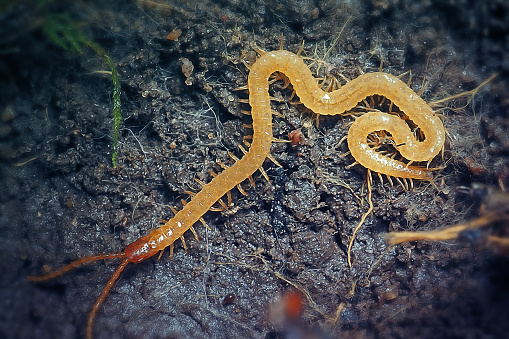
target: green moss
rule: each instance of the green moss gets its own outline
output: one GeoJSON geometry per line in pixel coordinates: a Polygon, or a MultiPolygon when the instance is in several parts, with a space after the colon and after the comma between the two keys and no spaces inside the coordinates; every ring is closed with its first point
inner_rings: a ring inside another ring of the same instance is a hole
{"type": "Polygon", "coordinates": [[[117,70],[116,65],[101,46],[93,41],[88,37],[79,29],[77,24],[64,14],[58,13],[52,13],[47,16],[41,28],[49,38],[56,44],[66,50],[79,53],[82,53],[83,49],[87,47],[95,51],[106,63],[111,70],[111,74],[113,85],[113,95],[112,93],[114,122],[112,150],[112,161],[113,167],[116,167],[118,156],[118,141],[120,126],[122,119],[121,112],[120,83],[117,70]]]}

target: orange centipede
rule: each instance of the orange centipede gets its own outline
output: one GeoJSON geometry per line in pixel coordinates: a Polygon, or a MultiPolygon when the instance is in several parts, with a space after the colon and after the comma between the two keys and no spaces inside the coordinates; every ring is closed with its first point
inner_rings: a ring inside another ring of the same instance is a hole
{"type": "Polygon", "coordinates": [[[445,131],[441,121],[427,104],[403,82],[394,76],[381,72],[364,74],[344,85],[339,89],[332,92],[326,92],[322,90],[301,57],[288,51],[281,50],[262,54],[258,60],[251,66],[248,80],[249,100],[253,122],[253,140],[248,152],[231,166],[216,176],[197,193],[173,218],[143,237],[128,245],[123,252],[95,255],[77,260],[55,271],[42,276],[31,276],[27,279],[36,282],[49,280],[83,264],[104,259],[121,258],[122,260],[93,306],[87,321],[86,335],[88,339],[92,338],[93,322],[97,312],[120,274],[129,263],[139,263],[162,251],[169,246],[171,251],[176,240],[181,239],[186,231],[190,230],[196,235],[193,226],[219,199],[252,175],[257,170],[261,168],[269,153],[273,139],[271,101],[269,94],[269,76],[276,71],[285,74],[293,85],[295,91],[304,105],[316,113],[322,115],[333,115],[342,114],[351,109],[368,96],[377,95],[386,97],[401,109],[421,130],[425,137],[423,141],[418,141],[405,121],[394,115],[380,112],[366,113],[356,119],[350,128],[348,134],[348,145],[352,155],[358,163],[371,170],[388,175],[405,178],[430,179],[429,170],[396,160],[388,156],[377,153],[367,142],[368,134],[384,129],[391,134],[400,154],[410,161],[431,161],[442,149],[445,139],[445,131]]]}

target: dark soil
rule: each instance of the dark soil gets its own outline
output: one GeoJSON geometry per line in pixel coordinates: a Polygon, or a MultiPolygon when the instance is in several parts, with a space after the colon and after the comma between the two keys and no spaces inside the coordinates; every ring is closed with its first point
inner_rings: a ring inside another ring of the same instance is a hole
{"type": "MultiPolygon", "coordinates": [[[[235,89],[246,84],[248,71],[241,60],[255,60],[254,46],[267,50],[287,49],[296,53],[303,44],[305,56],[324,59],[327,75],[351,77],[380,69],[396,75],[412,71],[412,88],[430,102],[475,88],[496,71],[500,76],[481,90],[465,109],[466,97],[448,103],[456,110],[443,110],[443,120],[450,136],[443,157],[433,164],[444,167],[435,183],[417,182],[410,191],[375,178],[373,186],[374,210],[359,231],[353,249],[353,268],[348,268],[346,250],[353,230],[367,209],[366,170],[358,166],[346,168],[354,159],[341,155],[347,151],[346,144],[335,147],[348,131],[349,117],[315,117],[304,106],[290,104],[291,91],[278,81],[270,94],[279,99],[272,107],[286,118],[274,117],[274,135],[285,140],[291,131],[302,131],[301,143],[275,143],[271,152],[282,168],[267,160],[264,166],[272,182],[255,174],[256,188],[249,188],[247,197],[233,190],[233,207],[227,212],[208,212],[204,217],[211,230],[196,224],[200,242],[186,232],[187,253],[179,240],[171,260],[168,252],[137,265],[129,265],[99,311],[93,329],[95,338],[287,338],[292,336],[328,338],[503,338],[509,333],[509,295],[508,256],[481,246],[483,234],[472,234],[459,241],[410,243],[388,248],[383,235],[389,231],[434,229],[478,217],[482,203],[490,200],[492,190],[480,190],[481,194],[464,194],[475,182],[493,188],[509,187],[509,4],[505,1],[360,1],[355,4],[327,0],[273,1],[204,0],[163,3],[124,0],[94,7],[93,2],[53,3],[39,10],[28,0],[0,6],[0,271],[0,338],[83,338],[89,311],[117,265],[117,261],[96,262],[41,284],[30,283],[25,276],[45,273],[86,255],[119,251],[173,215],[170,208],[201,187],[193,179],[209,182],[211,171],[222,171],[217,162],[232,163],[228,152],[243,156],[237,146],[250,131],[250,117],[240,112],[250,108],[237,100],[248,95],[235,89]],[[39,28],[48,13],[66,13],[94,41],[103,47],[118,66],[121,81],[123,118],[117,168],[111,166],[112,86],[107,67],[91,49],[75,55],[58,47],[39,28]],[[298,322],[284,321],[274,315],[278,300],[294,287],[309,294],[298,322]],[[177,42],[165,38],[174,28],[183,30],[177,42]],[[183,75],[182,65],[195,66],[189,77],[183,75]]],[[[490,232],[504,232],[502,224],[494,224],[490,232]]]]}

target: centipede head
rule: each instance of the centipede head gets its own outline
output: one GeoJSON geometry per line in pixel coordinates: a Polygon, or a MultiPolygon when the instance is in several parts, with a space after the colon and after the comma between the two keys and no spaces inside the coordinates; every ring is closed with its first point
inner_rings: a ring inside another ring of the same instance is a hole
{"type": "Polygon", "coordinates": [[[150,239],[150,234],[137,240],[132,243],[125,248],[124,252],[126,256],[129,260],[129,262],[135,263],[139,263],[144,260],[150,258],[161,250],[157,245],[155,241],[150,239]]]}

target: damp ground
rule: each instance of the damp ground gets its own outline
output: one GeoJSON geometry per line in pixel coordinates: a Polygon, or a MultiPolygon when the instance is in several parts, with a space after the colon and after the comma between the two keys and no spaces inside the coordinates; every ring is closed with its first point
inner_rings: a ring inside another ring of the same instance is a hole
{"type": "MultiPolygon", "coordinates": [[[[432,1],[416,5],[400,1],[362,1],[355,5],[333,1],[231,1],[158,3],[146,1],[119,2],[107,6],[79,3],[70,6],[55,3],[36,11],[28,0],[3,10],[0,70],[0,191],[1,334],[3,338],[84,338],[87,315],[118,263],[98,261],[40,285],[26,281],[26,275],[41,274],[88,254],[117,252],[173,215],[170,206],[178,207],[201,187],[194,178],[207,182],[221,169],[217,162],[232,164],[228,151],[241,158],[239,146],[250,132],[245,91],[237,89],[247,84],[247,63],[256,59],[255,47],[266,50],[286,49],[323,62],[318,72],[329,77],[354,78],[361,72],[385,71],[397,76],[411,70],[411,87],[429,102],[473,89],[495,72],[500,75],[465,107],[466,98],[454,99],[441,113],[449,137],[443,154],[432,164],[442,168],[434,184],[415,182],[412,190],[373,178],[373,211],[358,233],[352,250],[354,266],[348,267],[346,252],[352,232],[367,208],[366,170],[359,166],[347,168],[353,161],[341,140],[347,133],[352,117],[317,117],[301,105],[281,80],[271,87],[274,112],[274,136],[284,140],[291,134],[295,143],[274,143],[271,152],[282,168],[267,160],[264,166],[271,182],[255,173],[255,188],[243,182],[247,197],[233,189],[233,205],[227,212],[209,212],[203,217],[211,230],[196,224],[199,243],[189,231],[185,236],[187,252],[178,240],[172,259],[168,253],[127,268],[98,313],[93,330],[95,338],[285,338],[300,331],[305,337],[380,338],[421,337],[501,338],[508,332],[508,259],[502,252],[482,247],[487,232],[468,233],[458,241],[409,243],[389,248],[383,236],[390,231],[435,229],[478,218],[492,195],[509,186],[509,148],[507,34],[509,8],[504,2],[432,1]],[[37,25],[52,13],[63,13],[79,23],[84,33],[103,47],[117,64],[121,81],[122,121],[117,168],[111,167],[112,87],[107,67],[92,50],[74,55],[55,45],[37,25]],[[275,309],[290,289],[303,292],[303,310],[297,322],[285,321],[275,309]]],[[[504,232],[503,225],[494,224],[491,232],[504,232]]]]}

